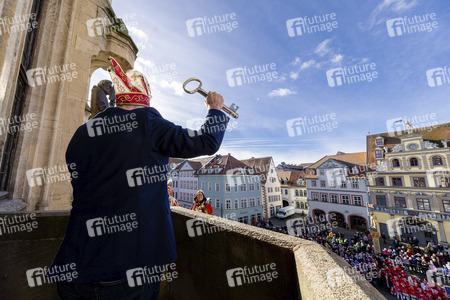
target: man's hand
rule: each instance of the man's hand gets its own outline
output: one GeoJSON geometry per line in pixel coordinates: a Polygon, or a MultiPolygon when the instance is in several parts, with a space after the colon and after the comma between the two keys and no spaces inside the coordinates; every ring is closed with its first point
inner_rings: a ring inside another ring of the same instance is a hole
{"type": "Polygon", "coordinates": [[[224,105],[224,101],[222,96],[219,94],[215,92],[209,92],[206,99],[205,103],[208,109],[214,109],[221,110],[224,105]]]}

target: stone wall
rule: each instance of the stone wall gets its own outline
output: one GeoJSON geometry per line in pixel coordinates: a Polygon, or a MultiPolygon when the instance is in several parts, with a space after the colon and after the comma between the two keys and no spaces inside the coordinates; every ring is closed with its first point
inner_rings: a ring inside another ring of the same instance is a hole
{"type": "MultiPolygon", "coordinates": [[[[179,276],[169,283],[164,281],[161,287],[160,299],[312,299],[385,299],[382,295],[362,278],[349,274],[350,266],[342,259],[316,243],[232,221],[194,212],[179,207],[172,209],[172,219],[176,236],[178,259],[175,266],[179,276]],[[229,287],[226,274],[229,269],[266,265],[275,264],[278,276],[272,282],[260,282],[229,287]],[[191,237],[188,233],[187,221],[193,221],[195,217],[224,229],[191,237]]],[[[39,267],[49,266],[63,237],[68,218],[69,212],[34,212],[37,216],[37,228],[31,231],[0,235],[0,299],[58,299],[54,283],[29,288],[26,278],[26,270],[39,267]]],[[[14,214],[0,214],[0,217],[13,218],[14,214]]]]}
{"type": "MultiPolygon", "coordinates": [[[[23,115],[35,114],[39,127],[30,131],[21,131],[15,157],[12,176],[8,189],[11,198],[22,200],[27,203],[27,210],[43,210],[70,209],[72,187],[68,181],[57,182],[52,184],[37,185],[31,188],[26,179],[26,171],[32,169],[65,165],[65,152],[70,139],[77,128],[84,123],[86,102],[88,97],[90,76],[97,69],[110,67],[107,57],[114,56],[125,70],[132,68],[138,50],[125,28],[121,31],[113,30],[93,34],[88,29],[87,21],[94,18],[114,19],[115,15],[108,0],[87,0],[65,1],[48,0],[43,2],[42,14],[38,24],[38,35],[31,68],[60,67],[70,65],[75,66],[77,78],[28,87],[23,115]]],[[[25,37],[24,34],[0,36],[0,67],[2,71],[0,77],[0,117],[8,118],[11,110],[25,37]]],[[[0,16],[24,15],[31,12],[31,1],[9,0],[0,4],[0,16]]],[[[5,135],[0,135],[0,148],[3,148],[5,135]]]]}

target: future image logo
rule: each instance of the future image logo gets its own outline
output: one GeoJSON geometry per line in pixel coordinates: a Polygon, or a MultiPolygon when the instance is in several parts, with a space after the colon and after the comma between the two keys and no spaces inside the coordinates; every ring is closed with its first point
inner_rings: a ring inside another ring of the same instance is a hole
{"type": "Polygon", "coordinates": [[[26,173],[27,181],[30,187],[41,186],[45,184],[51,184],[66,181],[70,181],[78,177],[78,173],[76,170],[76,164],[74,163],[63,165],[58,165],[47,167],[40,167],[27,170],[26,173]]]}
{"type": "Polygon", "coordinates": [[[436,20],[436,13],[429,13],[422,15],[415,15],[411,17],[406,16],[402,18],[401,17],[397,18],[390,19],[386,21],[386,26],[389,37],[396,37],[400,36],[413,34],[421,32],[430,32],[438,28],[438,23],[436,20]]]}
{"type": "Polygon", "coordinates": [[[326,71],[327,82],[330,87],[334,87],[353,84],[361,82],[371,82],[373,79],[378,78],[378,73],[376,70],[376,63],[365,63],[363,64],[359,64],[337,68],[330,69],[326,71]]]}
{"type": "Polygon", "coordinates": [[[102,218],[100,217],[87,220],[86,223],[87,230],[89,237],[96,237],[101,236],[105,234],[112,234],[122,232],[130,232],[138,228],[138,223],[136,213],[129,213],[124,215],[115,215],[111,217],[106,216],[102,218]]]}
{"type": "Polygon", "coordinates": [[[227,80],[230,87],[236,87],[241,86],[245,84],[252,84],[266,81],[270,82],[278,78],[279,74],[276,70],[276,64],[274,63],[267,64],[250,66],[239,67],[227,70],[226,73],[227,80]]]}
{"type": "Polygon", "coordinates": [[[178,274],[175,263],[168,264],[159,266],[147,267],[148,266],[130,269],[126,271],[127,282],[130,287],[134,287],[141,286],[146,284],[165,281],[170,282],[177,278],[178,274]]]}
{"type": "Polygon", "coordinates": [[[228,230],[226,231],[231,231],[231,227],[229,226],[223,225],[219,225],[214,222],[215,218],[213,217],[209,219],[204,221],[204,220],[197,218],[191,219],[187,221],[186,222],[187,229],[189,237],[195,237],[200,236],[204,234],[208,234],[215,233],[221,231],[228,230]]]}
{"type": "Polygon", "coordinates": [[[226,273],[227,280],[230,287],[234,287],[241,286],[245,284],[250,284],[264,281],[271,282],[278,277],[278,273],[276,270],[276,263],[270,263],[272,264],[257,265],[250,267],[245,266],[227,270],[226,273]]]}
{"type": "Polygon", "coordinates": [[[321,32],[325,31],[330,32],[337,28],[338,24],[335,13],[330,13],[332,14],[316,15],[310,17],[306,16],[297,18],[290,19],[286,21],[287,32],[290,37],[294,37],[321,32]]]}
{"type": "Polygon", "coordinates": [[[202,18],[195,18],[187,20],[186,23],[187,30],[190,37],[194,37],[211,34],[219,32],[230,32],[238,27],[238,23],[236,20],[236,13],[229,13],[222,15],[215,15],[211,17],[206,16],[202,18]]]}
{"type": "Polygon", "coordinates": [[[449,84],[450,82],[450,74],[449,70],[447,66],[443,67],[441,67],[427,70],[426,73],[427,80],[429,87],[436,87],[441,86],[445,84],[449,84]]]}
{"type": "Polygon", "coordinates": [[[86,123],[87,132],[90,137],[97,137],[101,136],[105,134],[113,134],[125,132],[129,133],[138,127],[139,123],[138,124],[136,113],[129,113],[131,114],[119,115],[115,115],[111,117],[98,117],[90,119],[86,123]]]}
{"type": "Polygon", "coordinates": [[[337,128],[338,124],[335,113],[331,113],[331,114],[308,116],[287,120],[286,123],[287,130],[290,137],[300,136],[306,134],[318,133],[328,131],[326,132],[331,132],[332,130],[337,128]]]}

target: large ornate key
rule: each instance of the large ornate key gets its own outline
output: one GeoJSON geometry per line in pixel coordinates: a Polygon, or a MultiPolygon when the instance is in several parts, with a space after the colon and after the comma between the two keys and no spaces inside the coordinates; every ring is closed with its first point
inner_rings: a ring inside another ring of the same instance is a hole
{"type": "MultiPolygon", "coordinates": [[[[207,97],[208,92],[207,92],[201,88],[202,84],[202,82],[197,78],[188,78],[183,84],[183,88],[186,93],[193,94],[197,92],[205,97],[207,97]],[[187,83],[194,81],[198,82],[198,87],[192,90],[188,90],[186,87],[187,83]]],[[[240,116],[235,112],[240,108],[233,103],[230,107],[224,105],[222,108],[223,111],[228,114],[232,117],[236,119],[240,116]]]]}

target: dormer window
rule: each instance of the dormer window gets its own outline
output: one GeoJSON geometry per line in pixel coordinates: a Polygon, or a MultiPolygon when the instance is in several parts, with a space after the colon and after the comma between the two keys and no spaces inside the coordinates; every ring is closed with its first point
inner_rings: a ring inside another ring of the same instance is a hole
{"type": "Polygon", "coordinates": [[[375,141],[377,146],[383,146],[384,144],[384,139],[381,137],[377,137],[375,141]]]}

